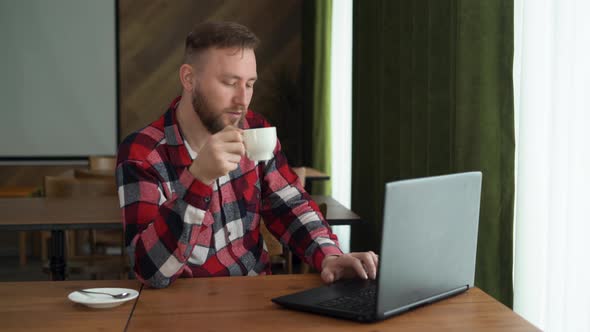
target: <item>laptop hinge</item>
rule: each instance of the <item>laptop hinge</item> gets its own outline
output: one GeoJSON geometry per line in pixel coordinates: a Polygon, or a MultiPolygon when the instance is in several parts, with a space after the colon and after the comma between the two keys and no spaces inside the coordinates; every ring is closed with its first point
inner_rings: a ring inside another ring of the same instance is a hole
{"type": "Polygon", "coordinates": [[[436,295],[426,298],[396,309],[384,312],[383,316],[386,317],[392,316],[419,306],[435,302],[451,296],[456,295],[465,291],[469,290],[469,285],[465,285],[449,291],[436,295]]]}

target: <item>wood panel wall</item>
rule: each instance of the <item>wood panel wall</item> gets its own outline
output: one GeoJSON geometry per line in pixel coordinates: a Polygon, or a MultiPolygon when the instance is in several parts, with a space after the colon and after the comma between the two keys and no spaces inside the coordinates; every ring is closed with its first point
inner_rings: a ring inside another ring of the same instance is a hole
{"type": "MultiPolygon", "coordinates": [[[[182,60],[186,35],[196,23],[210,20],[235,21],[248,27],[260,38],[261,43],[256,52],[259,80],[256,84],[251,108],[263,114],[278,127],[279,137],[287,150],[292,150],[301,139],[301,81],[299,77],[301,60],[302,0],[266,0],[196,1],[184,0],[180,1],[154,0],[148,2],[141,0],[119,0],[120,69],[121,95],[120,134],[122,138],[159,117],[166,109],[172,99],[180,93],[181,89],[178,77],[178,69],[182,60]]],[[[293,154],[292,159],[296,160],[300,158],[296,149],[293,154]]]]}
{"type": "MultiPolygon", "coordinates": [[[[303,131],[301,63],[302,45],[302,10],[304,0],[173,0],[118,0],[119,72],[119,125],[121,138],[157,119],[166,109],[172,99],[180,93],[180,85],[178,81],[178,69],[181,63],[186,35],[196,23],[208,20],[231,20],[248,26],[262,41],[256,53],[259,79],[255,87],[254,97],[250,107],[254,110],[265,115],[277,127],[279,137],[292,164],[301,165],[303,156],[303,131]]],[[[43,176],[62,173],[68,166],[0,166],[0,185],[41,185],[43,176]]]]}

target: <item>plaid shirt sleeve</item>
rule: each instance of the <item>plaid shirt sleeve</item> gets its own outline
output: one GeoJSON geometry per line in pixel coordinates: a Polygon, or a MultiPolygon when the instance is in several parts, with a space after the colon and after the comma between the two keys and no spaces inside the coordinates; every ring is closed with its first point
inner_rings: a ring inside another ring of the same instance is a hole
{"type": "Polygon", "coordinates": [[[184,272],[190,273],[190,269],[186,267],[186,263],[197,241],[197,237],[201,232],[205,214],[209,206],[212,189],[194,178],[186,168],[179,175],[178,183],[187,190],[176,191],[171,197],[165,198],[163,184],[159,181],[152,167],[145,161],[121,160],[117,168],[117,177],[119,198],[123,214],[125,233],[125,241],[134,271],[138,279],[147,285],[157,288],[162,288],[169,285],[184,272]]]}
{"type": "Polygon", "coordinates": [[[266,164],[262,186],[263,203],[261,213],[268,229],[285,245],[293,252],[317,270],[321,272],[321,265],[324,258],[329,255],[342,255],[337,238],[320,212],[318,206],[304,189],[297,176],[289,166],[278,141],[275,151],[275,157],[266,164]]]}

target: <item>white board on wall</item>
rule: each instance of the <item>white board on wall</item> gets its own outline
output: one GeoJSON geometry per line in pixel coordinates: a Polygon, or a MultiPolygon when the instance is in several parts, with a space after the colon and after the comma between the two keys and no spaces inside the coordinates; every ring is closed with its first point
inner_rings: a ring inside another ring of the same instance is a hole
{"type": "Polygon", "coordinates": [[[117,141],[117,93],[116,18],[115,1],[95,0],[0,0],[0,158],[44,158],[53,159],[115,154],[117,141]]]}

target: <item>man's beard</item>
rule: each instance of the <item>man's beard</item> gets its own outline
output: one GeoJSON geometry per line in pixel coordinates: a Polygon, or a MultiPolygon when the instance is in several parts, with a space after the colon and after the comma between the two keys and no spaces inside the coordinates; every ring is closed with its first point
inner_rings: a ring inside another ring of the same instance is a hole
{"type": "MultiPolygon", "coordinates": [[[[205,96],[195,87],[193,91],[192,105],[196,113],[199,117],[201,121],[208,131],[212,134],[214,134],[224,129],[226,125],[223,119],[223,115],[227,112],[234,110],[232,109],[226,109],[219,113],[214,110],[209,103],[205,96]]],[[[234,123],[230,124],[237,127],[241,127],[243,120],[245,116],[246,110],[240,109],[242,113],[241,117],[234,123]]]]}

